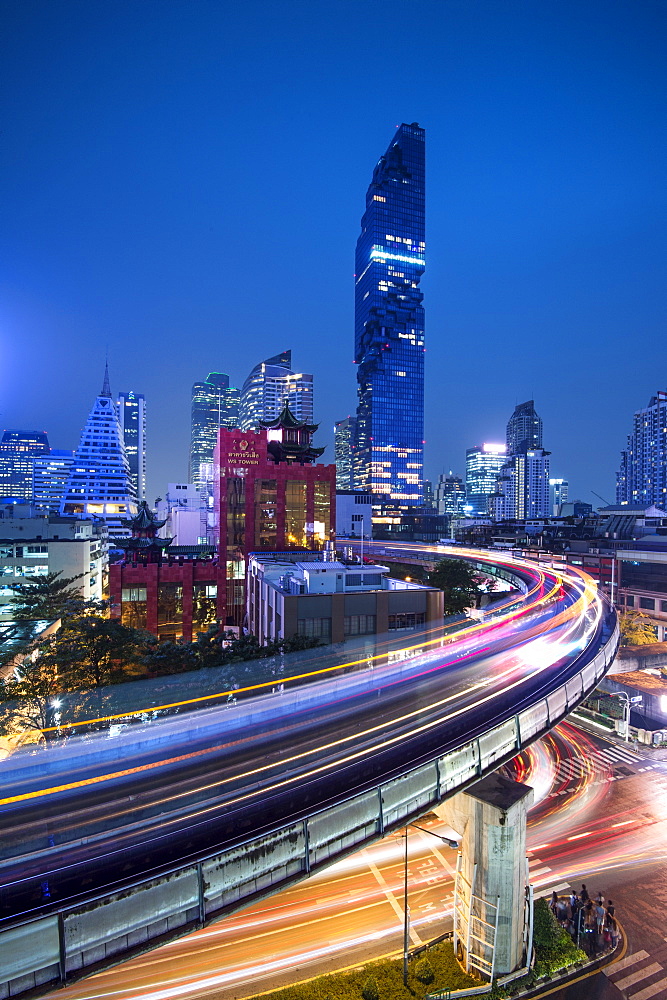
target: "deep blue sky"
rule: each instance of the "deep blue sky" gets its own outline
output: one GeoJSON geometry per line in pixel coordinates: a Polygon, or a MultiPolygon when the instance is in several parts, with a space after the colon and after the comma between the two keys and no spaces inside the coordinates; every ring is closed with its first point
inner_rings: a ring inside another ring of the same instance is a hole
{"type": "Polygon", "coordinates": [[[400,121],[417,121],[427,129],[426,468],[433,478],[445,468],[463,474],[466,446],[501,438],[514,404],[534,396],[554,474],[570,478],[572,494],[596,503],[591,488],[613,501],[615,472],[633,412],[666,384],[665,353],[666,4],[660,0],[266,0],[141,0],[5,0],[0,5],[2,39],[1,291],[0,426],[47,429],[53,447],[75,447],[109,354],[112,388],[145,392],[149,408],[149,500],[187,473],[190,385],[213,369],[228,371],[237,385],[260,359],[290,347],[298,369],[314,373],[320,437],[332,462],[332,422],[354,411],[353,260],[366,189],[375,163],[400,121]]]}

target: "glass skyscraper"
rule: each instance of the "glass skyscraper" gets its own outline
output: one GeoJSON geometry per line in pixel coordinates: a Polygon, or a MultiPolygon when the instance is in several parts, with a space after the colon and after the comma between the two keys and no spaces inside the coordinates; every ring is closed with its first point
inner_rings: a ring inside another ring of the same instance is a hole
{"type": "Polygon", "coordinates": [[[0,497],[19,501],[30,502],[32,495],[33,464],[36,457],[49,454],[50,449],[46,432],[29,430],[5,430],[0,441],[0,497]]]}
{"type": "Polygon", "coordinates": [[[355,361],[357,365],[358,397],[355,460],[355,487],[380,495],[384,501],[416,506],[423,502],[424,342],[424,313],[419,283],[425,267],[425,131],[416,123],[399,125],[384,156],[377,163],[366,197],[366,206],[356,250],[355,325],[355,361]]]}
{"type": "Polygon", "coordinates": [[[485,443],[466,450],[466,502],[469,506],[471,515],[485,517],[489,515],[489,500],[495,494],[497,486],[497,479],[506,460],[506,444],[485,443]]]}
{"type": "Polygon", "coordinates": [[[146,498],[146,411],[144,394],[130,392],[119,392],[116,406],[130,469],[130,473],[134,486],[138,502],[146,498]]]}
{"type": "Polygon", "coordinates": [[[204,381],[195,383],[192,389],[191,428],[191,442],[189,464],[189,481],[200,488],[207,487],[212,478],[213,453],[219,429],[223,427],[230,429],[238,426],[239,418],[240,389],[229,385],[229,377],[226,373],[211,372],[204,381]]]}
{"type": "Polygon", "coordinates": [[[313,378],[312,374],[294,372],[292,368],[291,351],[287,351],[258,363],[247,377],[241,390],[239,427],[244,430],[259,430],[262,421],[277,419],[286,401],[296,419],[307,423],[313,423],[313,378]]]}

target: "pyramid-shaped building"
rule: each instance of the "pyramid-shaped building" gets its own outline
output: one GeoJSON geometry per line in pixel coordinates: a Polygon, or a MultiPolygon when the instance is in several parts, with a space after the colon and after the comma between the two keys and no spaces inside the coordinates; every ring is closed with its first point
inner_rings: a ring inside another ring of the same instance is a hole
{"type": "Polygon", "coordinates": [[[102,390],[95,400],[81,435],[61,504],[61,514],[82,517],[101,517],[107,522],[110,540],[128,535],[128,528],[122,522],[137,513],[136,496],[117,412],[112,398],[106,365],[102,390]]]}

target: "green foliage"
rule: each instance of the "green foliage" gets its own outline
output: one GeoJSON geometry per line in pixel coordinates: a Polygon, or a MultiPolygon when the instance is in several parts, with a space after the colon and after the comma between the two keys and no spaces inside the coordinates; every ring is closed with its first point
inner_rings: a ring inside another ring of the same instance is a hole
{"type": "Polygon", "coordinates": [[[545,898],[538,898],[534,904],[534,923],[533,936],[535,947],[549,952],[557,947],[563,933],[563,930],[554,916],[545,898]]]}
{"type": "Polygon", "coordinates": [[[153,638],[150,633],[126,626],[116,619],[108,619],[97,616],[88,616],[65,622],[57,632],[40,645],[38,663],[47,666],[56,666],[62,689],[68,691],[97,688],[120,682],[143,673],[140,662],[146,646],[153,638]]]}
{"type": "Polygon", "coordinates": [[[422,983],[429,984],[433,982],[435,978],[435,973],[431,964],[427,956],[426,955],[415,963],[414,976],[422,983]]]}
{"type": "Polygon", "coordinates": [[[473,569],[466,563],[460,560],[452,559],[443,559],[437,563],[434,569],[428,576],[429,585],[442,590],[444,594],[444,617],[463,613],[466,609],[476,605],[482,591],[478,584],[478,577],[473,569]]]}
{"type": "Polygon", "coordinates": [[[653,644],[657,641],[655,630],[650,618],[638,611],[626,611],[618,614],[622,646],[629,646],[653,644]]]}
{"type": "Polygon", "coordinates": [[[364,984],[361,991],[363,1000],[379,1000],[380,995],[377,983],[374,977],[369,977],[364,984]]]}
{"type": "Polygon", "coordinates": [[[418,564],[403,563],[399,562],[386,561],[384,564],[389,567],[389,577],[396,579],[405,580],[407,576],[413,581],[419,583],[425,583],[428,575],[424,567],[418,564]]]}
{"type": "Polygon", "coordinates": [[[443,942],[429,949],[428,956],[411,963],[407,990],[402,984],[402,959],[392,960],[386,959],[370,963],[364,967],[347,972],[328,975],[282,989],[266,995],[265,1000],[359,1000],[366,997],[365,989],[377,990],[372,995],[383,1000],[424,1000],[427,994],[439,989],[456,990],[478,985],[477,981],[463,972],[455,959],[451,942],[443,942]],[[434,979],[428,984],[416,977],[416,969],[425,959],[431,967],[434,979]]]}
{"type": "Polygon", "coordinates": [[[15,677],[8,679],[0,679],[0,733],[4,734],[20,729],[43,729],[53,725],[54,715],[53,698],[62,691],[55,663],[44,664],[30,654],[15,670],[15,677]]]}
{"type": "Polygon", "coordinates": [[[97,602],[85,601],[81,595],[80,588],[71,585],[83,577],[83,573],[73,577],[62,577],[62,573],[58,572],[39,577],[30,582],[13,586],[13,596],[10,602],[12,618],[17,621],[54,620],[59,619],[66,620],[91,612],[99,612],[104,606],[97,602]]]}

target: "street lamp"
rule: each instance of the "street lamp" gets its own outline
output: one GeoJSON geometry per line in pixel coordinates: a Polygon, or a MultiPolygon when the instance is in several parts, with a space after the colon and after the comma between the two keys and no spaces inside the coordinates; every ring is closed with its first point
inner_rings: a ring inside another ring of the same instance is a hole
{"type": "Polygon", "coordinates": [[[408,978],[409,942],[410,926],[410,913],[408,903],[408,831],[411,826],[440,840],[450,848],[454,848],[458,847],[458,843],[450,838],[444,837],[430,830],[413,823],[406,825],[404,833],[405,839],[404,874],[404,929],[403,952],[403,983],[407,988],[408,978]]]}
{"type": "MultiPolygon", "coordinates": [[[[614,698],[618,698],[622,699],[624,707],[623,714],[625,734],[625,742],[628,743],[629,739],[630,707],[631,700],[626,692],[613,692],[607,694],[607,697],[614,698]]],[[[638,700],[634,698],[632,699],[632,703],[637,703],[642,700],[640,696],[638,700]]]]}

